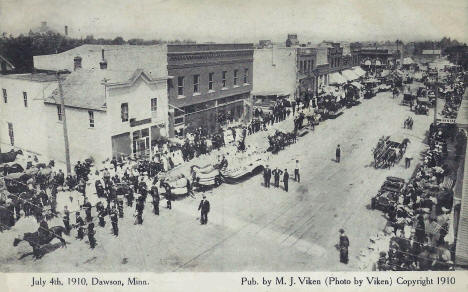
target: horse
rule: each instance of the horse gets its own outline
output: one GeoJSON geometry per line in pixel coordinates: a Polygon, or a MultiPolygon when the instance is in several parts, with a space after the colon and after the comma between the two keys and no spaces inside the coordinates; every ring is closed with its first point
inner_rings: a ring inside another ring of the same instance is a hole
{"type": "Polygon", "coordinates": [[[26,241],[33,249],[33,254],[34,258],[39,259],[42,255],[40,254],[40,250],[41,246],[48,244],[55,238],[59,239],[61,242],[63,247],[66,247],[66,242],[62,235],[62,234],[69,235],[69,231],[67,231],[65,227],[61,226],[54,226],[47,231],[47,235],[43,236],[39,235],[38,231],[31,233],[24,233],[22,238],[18,237],[14,239],[13,246],[17,246],[22,241],[26,241]]]}
{"type": "Polygon", "coordinates": [[[11,151],[4,153],[0,153],[0,164],[3,163],[8,163],[12,162],[16,160],[16,156],[20,154],[23,155],[23,154],[22,150],[19,150],[15,151],[12,149],[11,151]]]}

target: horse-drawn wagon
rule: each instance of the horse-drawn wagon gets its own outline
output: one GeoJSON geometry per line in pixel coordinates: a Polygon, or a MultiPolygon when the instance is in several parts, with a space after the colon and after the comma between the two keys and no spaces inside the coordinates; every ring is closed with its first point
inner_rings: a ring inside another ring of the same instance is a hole
{"type": "Polygon", "coordinates": [[[389,168],[399,161],[402,157],[406,150],[408,142],[410,142],[408,138],[403,139],[401,143],[390,140],[390,136],[382,137],[377,144],[377,146],[373,149],[374,163],[374,168],[389,168]]]}
{"type": "Polygon", "coordinates": [[[194,165],[191,167],[192,183],[194,187],[200,189],[204,189],[212,187],[216,187],[222,184],[222,180],[221,176],[220,171],[221,164],[217,165],[212,165],[211,164],[201,167],[194,165]]]}
{"type": "Polygon", "coordinates": [[[273,153],[276,153],[284,149],[284,147],[289,145],[295,142],[296,140],[296,135],[294,132],[286,133],[277,130],[274,135],[268,137],[269,142],[269,146],[267,150],[273,153]]]}
{"type": "Polygon", "coordinates": [[[397,202],[401,191],[404,186],[405,181],[401,178],[389,176],[381,187],[377,194],[371,200],[371,209],[375,209],[380,210],[387,213],[389,207],[397,202]]]}
{"type": "Polygon", "coordinates": [[[229,184],[233,184],[238,183],[244,180],[249,178],[254,175],[258,174],[262,171],[264,167],[261,159],[259,158],[252,162],[241,165],[234,165],[230,167],[223,168],[221,171],[223,181],[229,184]]]}

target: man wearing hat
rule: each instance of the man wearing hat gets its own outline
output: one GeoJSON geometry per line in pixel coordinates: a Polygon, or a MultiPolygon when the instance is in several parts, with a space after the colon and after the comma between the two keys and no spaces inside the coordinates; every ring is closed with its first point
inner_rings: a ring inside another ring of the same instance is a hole
{"type": "Polygon", "coordinates": [[[86,216],[86,220],[87,222],[91,222],[92,220],[91,212],[92,206],[90,202],[88,200],[86,196],[84,199],[84,203],[82,207],[85,211],[86,216]]]}
{"type": "Polygon", "coordinates": [[[152,198],[153,210],[155,215],[159,215],[159,206],[160,200],[158,188],[154,185],[151,190],[152,198]]]}
{"type": "Polygon", "coordinates": [[[207,224],[208,220],[208,214],[210,210],[210,204],[208,200],[206,200],[206,196],[204,195],[203,194],[203,198],[200,203],[199,206],[198,210],[201,211],[200,222],[203,226],[203,224],[207,224]]]}
{"type": "Polygon", "coordinates": [[[45,220],[45,216],[41,215],[39,217],[40,224],[39,222],[38,234],[40,239],[46,239],[49,234],[49,229],[47,221],[45,220]]]}
{"type": "Polygon", "coordinates": [[[284,188],[287,193],[288,191],[289,175],[288,171],[286,170],[288,169],[285,169],[284,172],[283,178],[284,188]]]}
{"type": "Polygon", "coordinates": [[[117,211],[114,205],[113,207],[110,214],[110,218],[112,226],[114,236],[118,236],[118,216],[117,211]]]}
{"type": "Polygon", "coordinates": [[[94,223],[92,222],[90,223],[89,224],[87,229],[88,233],[87,234],[91,249],[94,249],[96,245],[96,240],[94,236],[96,232],[95,233],[94,227],[94,223]]]}
{"type": "Polygon", "coordinates": [[[272,173],[274,177],[274,187],[278,188],[280,183],[280,176],[283,172],[279,169],[276,167],[272,172],[272,173]]]}
{"type": "Polygon", "coordinates": [[[349,240],[345,233],[344,229],[341,229],[339,230],[340,234],[339,240],[340,258],[340,262],[346,264],[348,263],[348,254],[349,240]]]}
{"type": "Polygon", "coordinates": [[[71,229],[70,224],[70,213],[67,206],[64,207],[64,211],[63,222],[66,230],[68,233],[71,229]]]}
{"type": "Polygon", "coordinates": [[[340,163],[341,151],[340,145],[338,143],[336,150],[336,162],[339,163],[340,163]]]}
{"type": "Polygon", "coordinates": [[[85,224],[83,219],[81,218],[80,213],[81,212],[76,212],[76,222],[75,227],[78,228],[77,232],[77,236],[76,238],[81,240],[82,239],[83,239],[84,234],[83,227],[85,224]]]}

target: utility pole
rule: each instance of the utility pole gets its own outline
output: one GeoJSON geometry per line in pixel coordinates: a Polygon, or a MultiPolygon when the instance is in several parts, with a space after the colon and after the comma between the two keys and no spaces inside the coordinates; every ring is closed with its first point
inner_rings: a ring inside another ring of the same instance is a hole
{"type": "Polygon", "coordinates": [[[70,160],[69,145],[68,134],[66,118],[65,107],[63,92],[63,90],[59,71],[57,71],[57,77],[59,89],[60,98],[60,102],[62,118],[63,132],[64,137],[65,153],[66,162],[67,174],[71,174],[71,165],[70,160]]]}
{"type": "Polygon", "coordinates": [[[434,126],[438,125],[437,124],[437,106],[439,95],[439,89],[438,85],[439,81],[438,74],[438,70],[436,73],[435,90],[435,99],[434,116],[434,126]]]}

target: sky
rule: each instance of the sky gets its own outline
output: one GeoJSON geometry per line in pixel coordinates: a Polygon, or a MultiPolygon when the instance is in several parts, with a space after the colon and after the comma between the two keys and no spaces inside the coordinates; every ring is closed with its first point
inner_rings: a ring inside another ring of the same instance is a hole
{"type": "Polygon", "coordinates": [[[200,42],[256,42],[260,39],[269,39],[275,41],[285,41],[287,33],[297,33],[300,41],[318,42],[325,40],[355,41],[360,40],[391,40],[400,39],[404,41],[431,39],[441,39],[444,35],[468,43],[468,0],[236,0],[232,1],[226,0],[0,0],[0,31],[14,34],[27,33],[29,29],[39,26],[41,21],[47,21],[48,25],[61,32],[66,24],[69,28],[69,34],[73,37],[84,37],[91,34],[96,37],[112,38],[121,35],[124,39],[135,38],[172,40],[177,39],[190,39],[200,42]]]}

